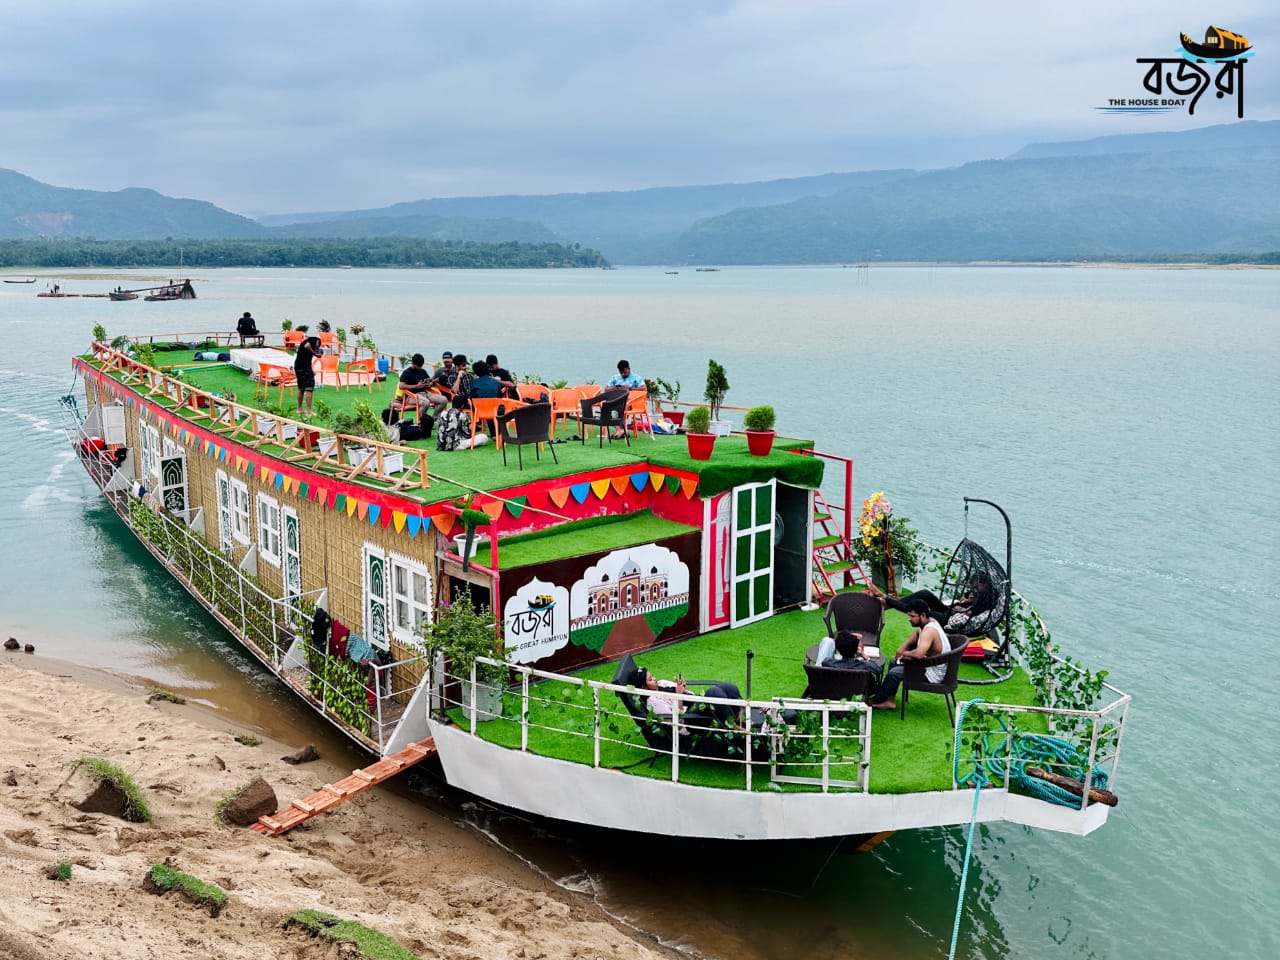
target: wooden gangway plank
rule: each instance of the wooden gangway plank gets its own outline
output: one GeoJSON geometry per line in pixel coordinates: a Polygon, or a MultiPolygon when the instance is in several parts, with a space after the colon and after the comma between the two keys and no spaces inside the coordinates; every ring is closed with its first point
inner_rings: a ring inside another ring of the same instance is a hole
{"type": "Polygon", "coordinates": [[[437,753],[433,738],[427,739],[411,744],[402,750],[382,758],[367,767],[353,771],[350,775],[334,784],[326,784],[316,792],[300,800],[296,800],[270,816],[264,815],[250,828],[254,831],[274,838],[315,816],[328,811],[350,797],[362,792],[437,753]]]}

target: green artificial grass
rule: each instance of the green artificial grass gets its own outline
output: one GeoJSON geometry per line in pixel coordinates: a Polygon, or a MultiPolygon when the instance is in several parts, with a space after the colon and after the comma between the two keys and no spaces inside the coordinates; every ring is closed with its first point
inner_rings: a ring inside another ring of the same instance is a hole
{"type": "MultiPolygon", "coordinates": [[[[649,510],[629,515],[592,518],[502,540],[499,545],[500,569],[507,570],[584,555],[600,553],[697,531],[697,527],[655,517],[649,510]]],[[[490,550],[486,539],[477,552],[476,562],[487,567],[490,550]]]]}
{"type": "MultiPolygon", "coordinates": [[[[335,944],[349,944],[356,947],[360,955],[368,960],[418,960],[415,955],[406,950],[390,937],[354,921],[341,919],[335,916],[316,910],[300,910],[288,917],[283,924],[285,928],[300,927],[314,937],[319,937],[335,944]]],[[[349,956],[345,951],[340,956],[349,956]]]]}
{"type": "Polygon", "coordinates": [[[97,779],[110,781],[123,795],[125,800],[124,819],[134,823],[150,822],[153,815],[140,787],[132,777],[115,764],[103,758],[83,757],[75,761],[73,768],[80,767],[97,779]]]}
{"type": "MultiPolygon", "coordinates": [[[[801,696],[807,682],[802,666],[806,649],[826,635],[821,610],[788,612],[742,628],[719,631],[635,655],[638,662],[661,677],[732,681],[746,694],[746,650],[753,650],[751,700],[801,696]]],[[[900,720],[898,710],[872,712],[870,792],[891,794],[951,789],[953,731],[943,697],[917,692],[907,705],[906,718],[900,720]]],[[[531,687],[545,703],[530,698],[529,751],[590,765],[593,756],[591,689],[550,682],[531,687]]],[[[653,755],[637,728],[614,694],[603,693],[600,705],[613,713],[602,721],[602,734],[627,743],[601,743],[601,767],[623,767],[653,755]]],[[[741,788],[745,776],[740,764],[681,758],[680,781],[703,786],[741,788]]],[[[958,700],[978,698],[997,703],[1035,704],[1036,700],[1029,677],[1020,668],[1003,684],[959,687],[958,700]]],[[[476,725],[479,736],[506,747],[520,746],[520,698],[509,692],[504,699],[504,717],[476,725]]],[[[911,631],[905,615],[890,610],[881,639],[881,651],[888,661],[911,631]]],[[[671,758],[660,756],[651,768],[646,762],[629,770],[636,775],[670,779],[671,758]]],[[[577,678],[611,682],[616,665],[607,662],[576,673],[577,678]]],[[[1020,728],[1037,733],[1047,729],[1042,716],[1020,719],[1020,728]]],[[[770,789],[767,767],[757,767],[753,782],[754,789],[770,789]]],[[[977,679],[991,676],[978,665],[962,665],[961,675],[977,679]]],[[[833,768],[832,777],[855,780],[853,771],[833,768]]],[[[852,747],[848,742],[832,744],[836,752],[852,747]]],[[[784,790],[812,789],[784,784],[784,790]]],[[[816,768],[799,772],[816,776],[816,768]]]]}

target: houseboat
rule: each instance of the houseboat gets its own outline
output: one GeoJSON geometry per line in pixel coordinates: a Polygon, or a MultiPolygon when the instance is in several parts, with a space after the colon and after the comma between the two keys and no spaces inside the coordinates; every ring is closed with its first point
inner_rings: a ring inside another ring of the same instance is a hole
{"type": "MultiPolygon", "coordinates": [[[[398,444],[353,428],[392,403],[398,358],[381,354],[320,364],[315,418],[296,419],[285,343],[238,349],[233,334],[187,334],[164,344],[143,335],[96,343],[71,362],[83,385],[62,399],[70,441],[91,479],[156,560],[283,684],[365,751],[382,758],[430,741],[449,784],[493,802],[551,819],[648,834],[755,841],[846,836],[867,845],[900,830],[999,820],[1083,836],[1107,822],[1130,697],[1055,651],[1034,608],[1005,581],[1001,622],[989,624],[987,641],[954,640],[981,659],[949,670],[951,693],[899,692],[899,710],[870,710],[863,694],[814,693],[806,655],[839,624],[840,598],[860,594],[871,577],[855,551],[860,503],[853,497],[853,462],[802,439],[778,438],[768,456],[752,456],[741,433],[718,438],[710,460],[691,459],[685,439],[644,430],[645,404],[628,403],[625,435],[586,424],[578,396],[547,388],[540,433],[518,418],[514,437],[501,413],[497,439],[509,444],[586,438],[508,457],[501,444],[437,453],[433,439],[398,444]],[[703,676],[732,684],[663,693],[675,705],[664,724],[638,682],[637,664],[662,677],[703,676]],[[489,637],[465,663],[432,629],[473,608],[489,637]]],[[[909,634],[906,617],[893,610],[871,626],[883,661],[909,634]]],[[[937,571],[957,562],[958,552],[936,551],[937,571]]]]}

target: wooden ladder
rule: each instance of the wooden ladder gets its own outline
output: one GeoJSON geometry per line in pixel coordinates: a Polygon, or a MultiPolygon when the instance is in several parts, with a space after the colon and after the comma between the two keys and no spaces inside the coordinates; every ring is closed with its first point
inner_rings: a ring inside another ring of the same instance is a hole
{"type": "Polygon", "coordinates": [[[819,491],[815,491],[814,497],[812,577],[814,599],[828,599],[840,590],[832,581],[832,577],[843,577],[845,587],[855,583],[866,584],[870,582],[854,553],[851,543],[844,536],[834,518],[828,503],[819,491]]]}
{"type": "Polygon", "coordinates": [[[436,754],[437,750],[432,737],[419,742],[412,743],[399,752],[384,757],[367,767],[353,771],[351,775],[334,784],[326,784],[318,791],[300,800],[294,800],[286,807],[272,815],[264,815],[250,828],[254,831],[274,838],[317,815],[326,812],[345,800],[436,754]]]}

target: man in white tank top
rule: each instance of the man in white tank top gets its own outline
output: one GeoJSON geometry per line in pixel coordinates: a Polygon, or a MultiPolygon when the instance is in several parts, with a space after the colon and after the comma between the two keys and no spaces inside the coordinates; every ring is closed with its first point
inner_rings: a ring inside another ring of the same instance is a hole
{"type": "MultiPolygon", "coordinates": [[[[896,705],[894,698],[902,680],[904,671],[902,661],[930,657],[950,651],[949,640],[941,625],[931,617],[928,605],[924,600],[916,599],[908,603],[907,615],[910,623],[915,629],[899,649],[893,662],[878,690],[871,705],[874,709],[894,709],[896,705]]],[[[939,664],[926,667],[926,675],[930,682],[938,683],[945,678],[946,664],[939,664]]]]}

